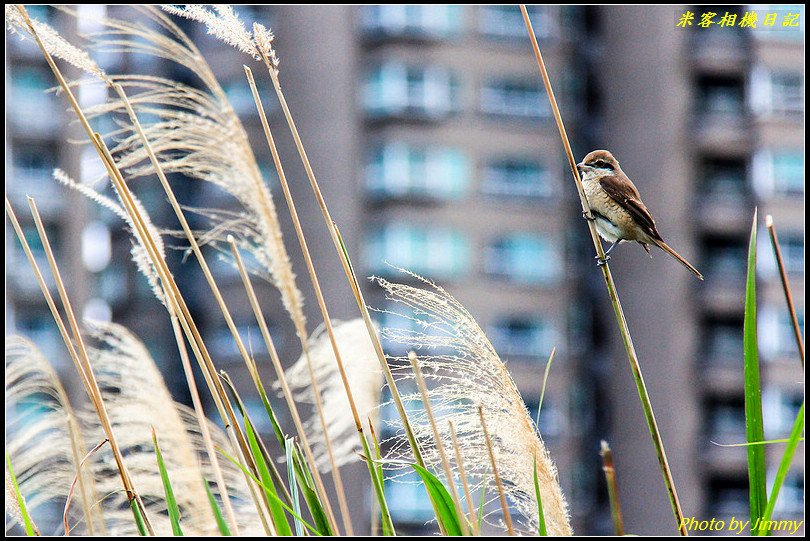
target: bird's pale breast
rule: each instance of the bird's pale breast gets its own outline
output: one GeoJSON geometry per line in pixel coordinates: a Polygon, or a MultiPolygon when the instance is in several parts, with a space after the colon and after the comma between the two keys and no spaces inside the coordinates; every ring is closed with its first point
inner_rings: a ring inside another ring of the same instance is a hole
{"type": "Polygon", "coordinates": [[[631,215],[606,193],[597,179],[583,181],[583,185],[590,207],[607,220],[602,220],[597,216],[597,230],[604,239],[610,242],[615,242],[619,240],[645,240],[636,238],[639,229],[631,215]]]}

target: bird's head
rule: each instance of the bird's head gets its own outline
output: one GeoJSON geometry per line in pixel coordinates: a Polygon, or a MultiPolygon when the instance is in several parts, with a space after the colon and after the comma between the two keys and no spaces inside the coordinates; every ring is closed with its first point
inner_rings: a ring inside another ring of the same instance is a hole
{"type": "Polygon", "coordinates": [[[608,150],[596,150],[589,153],[577,166],[580,173],[585,180],[592,178],[600,178],[604,176],[611,176],[621,171],[619,164],[615,157],[608,150]]]}

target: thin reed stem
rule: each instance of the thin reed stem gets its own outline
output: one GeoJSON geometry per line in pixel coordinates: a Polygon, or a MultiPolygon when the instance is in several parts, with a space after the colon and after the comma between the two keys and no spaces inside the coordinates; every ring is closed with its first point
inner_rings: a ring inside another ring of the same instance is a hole
{"type": "MultiPolygon", "coordinates": [[[[347,397],[354,422],[365,454],[370,456],[368,443],[365,436],[363,427],[349,383],[340,352],[337,343],[333,327],[318,278],[295,205],[289,187],[280,157],[253,79],[251,70],[245,66],[246,75],[251,86],[269,148],[271,152],[282,189],[294,226],[312,285],[330,343],[335,357],[336,363],[347,397]]],[[[382,498],[382,487],[375,482],[376,475],[372,470],[373,466],[372,462],[368,461],[369,470],[376,491],[382,498]]],[[[393,524],[389,525],[393,531],[393,524]]]]}
{"type": "Polygon", "coordinates": [[[127,497],[130,503],[134,502],[141,512],[146,528],[150,535],[155,535],[151,525],[146,515],[144,506],[134,487],[119,446],[114,434],[109,416],[106,410],[101,392],[95,377],[78,323],[44,226],[33,198],[28,197],[28,204],[52,273],[78,352],[78,358],[84,369],[86,380],[89,385],[87,389],[112,450],[114,459],[118,468],[127,497]]]}
{"type": "Polygon", "coordinates": [[[421,371],[416,354],[412,351],[409,351],[408,356],[422,400],[422,401],[430,423],[436,445],[448,484],[450,485],[450,492],[461,527],[462,535],[469,535],[469,531],[464,516],[454,476],[447,457],[442,439],[434,417],[427,389],[421,371]]]}
{"type": "MultiPolygon", "coordinates": [[[[249,369],[251,364],[249,355],[219,288],[213,276],[190,226],[156,155],[140,123],[129,99],[120,85],[114,83],[113,88],[121,99],[126,109],[132,123],[141,141],[159,180],[177,217],[221,311],[244,362],[249,369]]],[[[312,454],[306,439],[302,439],[308,457],[313,467],[313,476],[333,527],[336,527],[333,511],[320,475],[311,458],[312,454]]]]}
{"type": "MultiPolygon", "coordinates": [[[[307,456],[312,468],[318,469],[297,407],[265,318],[263,314],[249,276],[233,237],[229,236],[228,241],[242,281],[273,365],[285,399],[307,456]]],[[[341,476],[335,464],[330,439],[326,436],[327,450],[332,468],[332,475],[347,535],[352,536],[353,531],[341,476]]],[[[260,393],[266,394],[263,388],[255,366],[251,370],[253,379],[260,393]]],[[[314,373],[310,370],[310,375],[313,386],[312,390],[320,403],[320,393],[314,373]]],[[[326,435],[327,429],[321,405],[318,409],[322,429],[326,435]]]]}
{"type": "Polygon", "coordinates": [[[505,494],[503,485],[498,470],[496,458],[491,439],[490,439],[483,410],[483,406],[479,405],[478,410],[486,446],[488,451],[495,481],[499,496],[499,500],[501,505],[502,511],[509,535],[514,536],[515,534],[507,500],[505,494]]]}
{"type": "Polygon", "coordinates": [[[606,441],[602,440],[601,443],[600,455],[603,463],[603,470],[605,475],[611,510],[611,514],[614,526],[616,536],[624,536],[624,527],[618,489],[612,452],[609,445],[606,441]]]}
{"type": "MultiPolygon", "coordinates": [[[[166,288],[170,289],[172,294],[167,297],[167,302],[175,302],[175,312],[182,315],[180,322],[196,357],[200,363],[207,383],[212,390],[212,394],[234,449],[238,449],[245,464],[255,472],[256,466],[252,459],[248,445],[239,425],[237,418],[223,387],[204,342],[183,298],[171,274],[165,261],[157,248],[151,233],[133,200],[131,193],[109,150],[99,134],[94,133],[93,138],[112,182],[154,266],[166,288]]],[[[250,477],[246,475],[246,480],[251,490],[260,517],[267,533],[271,532],[265,512],[269,513],[266,508],[259,505],[250,477]]],[[[260,496],[266,501],[262,490],[260,496]]]]}
{"type": "Polygon", "coordinates": [[[454,423],[450,420],[448,420],[449,429],[453,445],[456,462],[461,480],[466,502],[467,502],[469,515],[474,535],[479,536],[480,532],[476,518],[476,512],[475,505],[472,499],[463,461],[462,451],[458,441],[454,423]]]}
{"type": "Polygon", "coordinates": [[[803,369],[805,362],[805,349],[801,329],[798,320],[787,275],[775,226],[771,215],[767,215],[766,220],[766,226],[769,232],[775,257],[779,271],[781,282],[786,300],[801,362],[803,369]]]}
{"type": "MultiPolygon", "coordinates": [[[[290,110],[281,88],[277,70],[271,64],[266,56],[264,60],[280,103],[310,184],[319,206],[351,287],[354,294],[379,360],[393,399],[401,418],[417,464],[424,467],[424,461],[407,417],[406,411],[381,345],[379,338],[372,322],[355,274],[353,270],[343,243],[336,225],[331,217],[307,156],[290,110]]],[[[270,135],[269,126],[265,131],[272,148],[275,146],[270,135]]],[[[286,186],[286,179],[281,184],[286,186]]],[[[274,153],[275,160],[278,153],[274,153]]],[[[289,191],[285,190],[285,197],[289,191]]]]}
{"type": "MultiPolygon", "coordinates": [[[[632,339],[608,263],[600,266],[609,296],[617,321],[647,422],[678,529],[681,535],[688,535],[681,506],[660,433],[632,339]]],[[[521,3],[520,7],[547,94],[579,195],[583,212],[586,217],[593,218],[564,126],[562,118],[528,13],[525,6],[521,3]]],[[[603,248],[593,219],[587,221],[595,249],[600,260],[605,260],[603,248]]]]}

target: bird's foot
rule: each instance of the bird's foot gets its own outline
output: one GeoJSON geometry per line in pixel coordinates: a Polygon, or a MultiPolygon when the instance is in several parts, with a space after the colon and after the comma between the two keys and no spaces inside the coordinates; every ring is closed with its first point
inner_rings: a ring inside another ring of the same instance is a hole
{"type": "Polygon", "coordinates": [[[583,211],[582,213],[582,217],[587,220],[590,221],[594,221],[597,219],[588,211],[583,211]]]}
{"type": "Polygon", "coordinates": [[[607,264],[608,260],[612,259],[609,255],[605,255],[604,259],[599,257],[600,256],[594,256],[597,261],[597,266],[601,267],[607,264]]]}

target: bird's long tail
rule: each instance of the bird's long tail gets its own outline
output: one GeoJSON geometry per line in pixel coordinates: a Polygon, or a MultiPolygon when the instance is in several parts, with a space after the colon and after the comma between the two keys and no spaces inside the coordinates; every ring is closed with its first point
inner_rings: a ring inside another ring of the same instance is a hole
{"type": "Polygon", "coordinates": [[[704,279],[703,275],[693,266],[662,240],[654,240],[653,242],[660,248],[664,251],[670,255],[699,278],[700,280],[704,279]]]}

